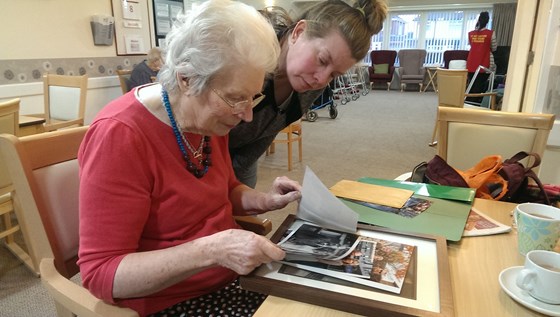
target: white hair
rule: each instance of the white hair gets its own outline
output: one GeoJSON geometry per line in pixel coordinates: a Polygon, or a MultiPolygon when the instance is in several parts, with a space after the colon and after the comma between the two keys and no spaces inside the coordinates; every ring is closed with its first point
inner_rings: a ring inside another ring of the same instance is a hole
{"type": "Polygon", "coordinates": [[[158,80],[169,93],[178,89],[177,77],[188,78],[191,91],[195,95],[202,93],[206,88],[207,84],[219,73],[229,67],[243,67],[249,65],[260,68],[269,74],[275,70],[280,50],[276,35],[272,27],[262,15],[252,7],[237,1],[225,0],[210,0],[202,4],[185,15],[180,15],[171,31],[167,34],[165,49],[165,62],[158,75],[158,80]]]}

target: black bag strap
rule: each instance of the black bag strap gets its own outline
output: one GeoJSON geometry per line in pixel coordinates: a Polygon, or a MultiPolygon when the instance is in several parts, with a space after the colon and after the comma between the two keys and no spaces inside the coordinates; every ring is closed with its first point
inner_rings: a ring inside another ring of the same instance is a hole
{"type": "Polygon", "coordinates": [[[543,197],[546,202],[547,205],[551,205],[551,204],[550,200],[542,183],[536,174],[533,170],[530,170],[526,172],[526,176],[529,178],[533,179],[537,185],[539,187],[541,196],[543,197]]]}
{"type": "Polygon", "coordinates": [[[528,153],[524,151],[521,151],[516,154],[512,157],[504,161],[504,163],[517,163],[527,157],[533,157],[534,160],[532,165],[529,165],[529,161],[528,160],[528,164],[525,168],[525,172],[527,172],[540,165],[541,161],[540,155],[536,153],[528,153]]]}

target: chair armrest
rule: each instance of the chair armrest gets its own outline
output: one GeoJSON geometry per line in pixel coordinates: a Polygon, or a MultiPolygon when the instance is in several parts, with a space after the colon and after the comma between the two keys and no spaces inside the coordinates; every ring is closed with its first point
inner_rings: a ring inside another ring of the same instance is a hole
{"type": "Polygon", "coordinates": [[[124,308],[106,303],[92,295],[87,289],[67,279],[58,272],[55,267],[53,258],[42,258],[40,265],[41,279],[42,283],[58,304],[58,308],[65,308],[79,316],[105,316],[128,317],[139,317],[136,312],[128,308],[124,308]]]}
{"type": "Polygon", "coordinates": [[[44,125],[45,129],[45,131],[52,131],[64,128],[66,128],[74,126],[82,126],[84,125],[84,121],[83,117],[78,119],[71,120],[65,121],[57,121],[53,120],[50,124],[46,124],[44,125]]]}
{"type": "Polygon", "coordinates": [[[262,235],[266,235],[272,231],[272,222],[268,219],[258,217],[254,216],[234,216],[236,222],[245,230],[251,231],[257,234],[262,235]]]}
{"type": "Polygon", "coordinates": [[[495,92],[487,92],[483,93],[471,93],[465,94],[465,97],[480,97],[489,96],[490,98],[490,104],[489,109],[494,110],[495,110],[497,97],[497,93],[495,92]]]}

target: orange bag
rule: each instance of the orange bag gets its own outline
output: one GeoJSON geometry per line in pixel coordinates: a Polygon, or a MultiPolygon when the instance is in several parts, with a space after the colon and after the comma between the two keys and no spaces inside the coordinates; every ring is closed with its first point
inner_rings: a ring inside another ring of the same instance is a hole
{"type": "Polygon", "coordinates": [[[490,155],[483,158],[473,167],[465,171],[459,170],[452,167],[438,155],[428,162],[422,162],[413,169],[411,181],[415,182],[460,187],[468,187],[476,189],[476,198],[507,201],[519,203],[526,202],[536,202],[550,205],[558,201],[558,198],[550,200],[549,196],[560,197],[559,193],[544,186],[532,169],[538,166],[541,162],[539,154],[533,153],[528,153],[523,151],[502,162],[502,157],[498,155],[490,155]],[[528,157],[533,157],[534,163],[526,167],[518,161],[528,157]]]}
{"type": "Polygon", "coordinates": [[[502,167],[502,157],[499,155],[490,155],[485,157],[474,166],[466,171],[463,171],[455,169],[459,175],[463,178],[470,188],[476,189],[476,197],[479,198],[495,200],[500,200],[507,192],[508,182],[498,173],[502,167]]]}

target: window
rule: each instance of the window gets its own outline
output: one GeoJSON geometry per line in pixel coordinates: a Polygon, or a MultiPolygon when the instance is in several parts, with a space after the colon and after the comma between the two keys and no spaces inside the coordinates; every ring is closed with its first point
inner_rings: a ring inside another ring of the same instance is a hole
{"type": "MultiPolygon", "coordinates": [[[[383,49],[394,50],[418,48],[427,49],[426,64],[443,64],[443,52],[447,50],[469,50],[468,37],[468,32],[474,29],[480,12],[488,11],[492,17],[492,7],[479,7],[462,10],[441,9],[437,10],[411,10],[390,12],[382,31],[372,37],[370,51],[383,49]]],[[[370,63],[369,53],[362,62],[370,63]]],[[[490,30],[492,21],[487,25],[490,30]]]]}

